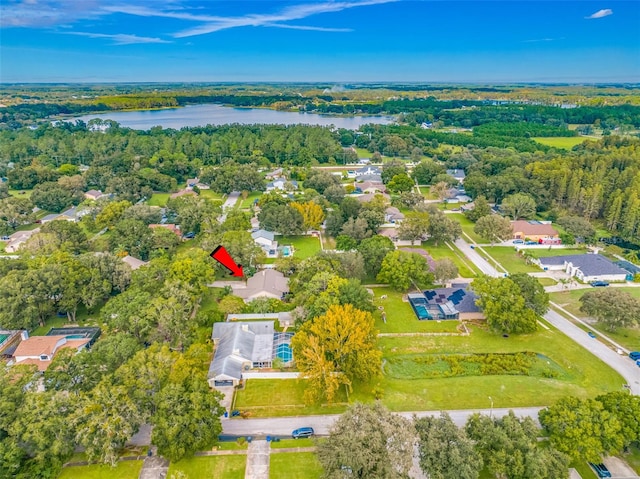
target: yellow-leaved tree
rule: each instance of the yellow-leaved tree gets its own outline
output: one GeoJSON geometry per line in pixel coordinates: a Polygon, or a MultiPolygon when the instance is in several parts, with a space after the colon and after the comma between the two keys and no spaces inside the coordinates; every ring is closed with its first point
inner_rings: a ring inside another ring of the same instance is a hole
{"type": "Polygon", "coordinates": [[[341,385],[346,385],[349,389],[353,380],[367,381],[380,373],[381,363],[381,352],[377,347],[377,333],[374,327],[374,320],[371,314],[355,308],[349,304],[344,305],[332,305],[325,314],[306,322],[291,340],[297,367],[308,381],[305,397],[309,402],[316,402],[321,400],[332,401],[341,385]]]}
{"type": "Polygon", "coordinates": [[[303,217],[304,223],[305,230],[314,229],[318,229],[322,223],[325,217],[322,207],[313,201],[303,203],[293,202],[289,205],[299,211],[303,217]]]}

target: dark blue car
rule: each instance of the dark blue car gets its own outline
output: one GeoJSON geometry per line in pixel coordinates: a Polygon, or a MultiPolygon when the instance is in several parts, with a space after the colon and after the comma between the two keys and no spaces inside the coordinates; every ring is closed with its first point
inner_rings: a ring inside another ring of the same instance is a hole
{"type": "Polygon", "coordinates": [[[629,353],[629,357],[633,360],[640,360],[640,352],[634,351],[629,353]]]}
{"type": "Polygon", "coordinates": [[[310,427],[303,427],[301,428],[295,429],[292,433],[293,440],[294,439],[303,438],[307,438],[313,436],[314,434],[314,429],[310,427]]]}

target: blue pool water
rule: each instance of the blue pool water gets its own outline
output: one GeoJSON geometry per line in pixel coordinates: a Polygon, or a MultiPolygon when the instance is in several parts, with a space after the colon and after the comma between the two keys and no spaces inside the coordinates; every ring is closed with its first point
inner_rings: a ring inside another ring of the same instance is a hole
{"type": "Polygon", "coordinates": [[[284,246],[283,249],[283,256],[287,257],[291,255],[291,250],[288,246],[284,246]]]}
{"type": "Polygon", "coordinates": [[[67,334],[66,339],[84,339],[87,337],[83,334],[74,334],[72,335],[68,335],[67,334]]]}
{"type": "Polygon", "coordinates": [[[285,362],[289,362],[292,360],[293,356],[291,347],[287,344],[282,344],[277,347],[276,356],[285,362]]]}
{"type": "Polygon", "coordinates": [[[426,307],[422,305],[417,304],[419,305],[414,304],[414,306],[418,319],[431,319],[431,317],[426,307]]]}

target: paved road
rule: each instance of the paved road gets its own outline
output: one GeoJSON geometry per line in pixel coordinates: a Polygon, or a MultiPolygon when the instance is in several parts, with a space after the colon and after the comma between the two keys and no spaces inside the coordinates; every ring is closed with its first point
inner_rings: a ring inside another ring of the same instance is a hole
{"type": "Polygon", "coordinates": [[[232,191],[228,196],[222,206],[222,210],[223,214],[218,218],[219,222],[222,223],[226,220],[228,210],[234,207],[237,202],[239,198],[241,193],[237,191],[232,191]]]}
{"type": "Polygon", "coordinates": [[[467,242],[462,239],[455,240],[456,247],[470,260],[471,260],[478,269],[483,273],[490,276],[495,277],[503,277],[505,274],[500,273],[487,261],[482,257],[473,249],[470,246],[467,242]]]}
{"type": "MultiPolygon", "coordinates": [[[[322,415],[320,416],[301,416],[246,419],[222,419],[223,434],[246,436],[251,435],[257,436],[268,435],[288,436],[296,428],[309,426],[314,428],[317,435],[327,435],[330,427],[340,415],[322,415]]],[[[447,411],[455,423],[459,426],[463,426],[471,414],[479,412],[487,415],[491,414],[495,417],[501,417],[507,414],[509,410],[513,410],[519,417],[529,416],[536,420],[541,407],[530,407],[528,408],[509,408],[447,411]]],[[[399,412],[399,414],[410,419],[414,414],[419,417],[440,415],[440,411],[399,412]]]]}
{"type": "Polygon", "coordinates": [[[640,395],[640,368],[627,356],[619,355],[603,343],[594,338],[592,338],[583,330],[553,310],[551,310],[544,315],[545,319],[562,332],[613,368],[624,377],[630,387],[633,394],[640,395]]]}
{"type": "MultiPolygon", "coordinates": [[[[589,337],[587,333],[578,327],[555,311],[551,310],[543,317],[555,327],[603,361],[623,376],[627,382],[633,394],[640,395],[640,368],[630,358],[618,354],[602,343],[593,338],[589,337]]],[[[472,249],[469,246],[464,240],[460,239],[454,243],[482,272],[495,277],[504,276],[499,273],[485,260],[472,249]]]]}

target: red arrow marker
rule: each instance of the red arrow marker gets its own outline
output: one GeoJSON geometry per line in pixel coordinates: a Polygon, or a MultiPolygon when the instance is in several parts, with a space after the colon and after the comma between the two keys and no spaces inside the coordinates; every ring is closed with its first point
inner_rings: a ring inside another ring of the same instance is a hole
{"type": "Polygon", "coordinates": [[[243,272],[242,265],[237,265],[223,246],[219,246],[209,255],[225,267],[230,270],[232,276],[243,277],[243,272]]]}

